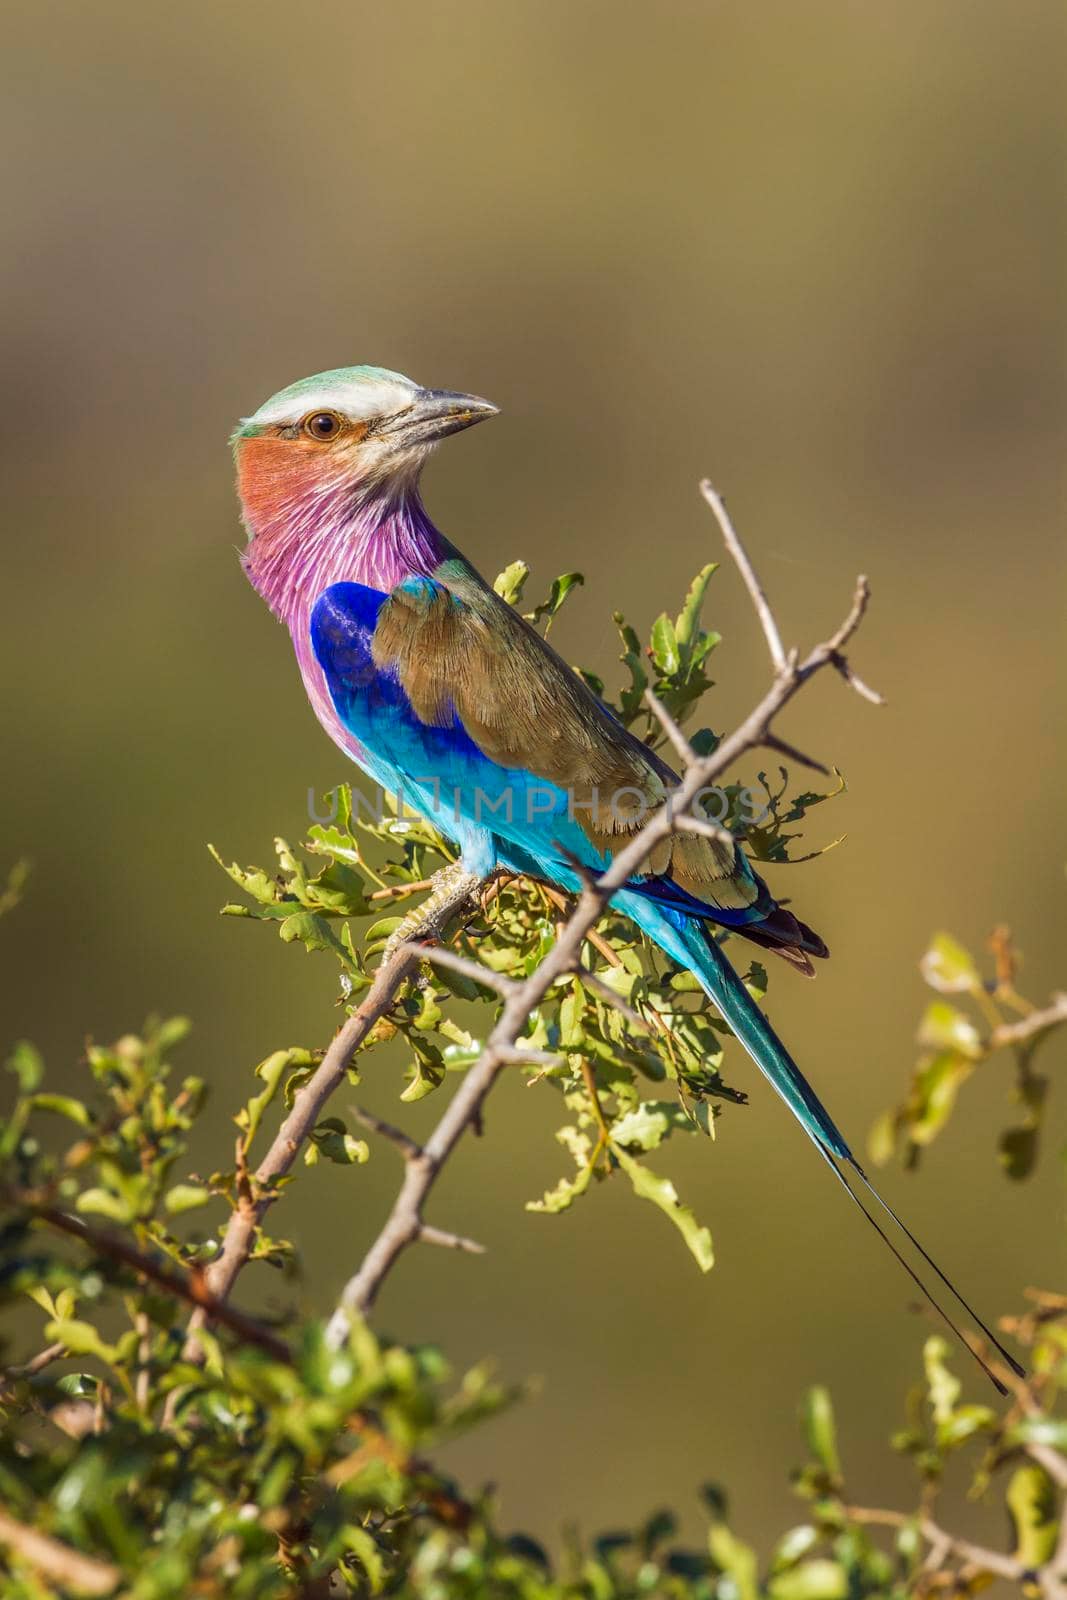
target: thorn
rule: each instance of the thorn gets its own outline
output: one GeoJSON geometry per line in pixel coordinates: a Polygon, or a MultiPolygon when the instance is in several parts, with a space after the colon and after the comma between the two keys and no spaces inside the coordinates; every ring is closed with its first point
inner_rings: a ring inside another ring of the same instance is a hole
{"type": "Polygon", "coordinates": [[[418,954],[421,959],[434,966],[442,966],[458,972],[484,987],[494,990],[502,996],[508,997],[518,986],[513,980],[495,972],[484,964],[465,957],[454,951],[440,947],[425,947],[421,945],[408,945],[406,948],[418,954]]]}
{"type": "Polygon", "coordinates": [[[417,1237],[423,1242],[476,1255],[486,1253],[486,1247],[470,1238],[421,1223],[417,1237]]]}
{"type": "Polygon", "coordinates": [[[361,1125],[383,1137],[397,1148],[407,1162],[416,1162],[424,1158],[425,1154],[424,1148],[402,1130],[378,1117],[373,1113],[357,1105],[351,1105],[350,1112],[361,1125]]]}
{"type": "Polygon", "coordinates": [[[785,756],[825,776],[831,776],[830,769],[818,760],[807,755],[775,734],[767,733],[761,741],[765,748],[772,749],[785,756]]]}

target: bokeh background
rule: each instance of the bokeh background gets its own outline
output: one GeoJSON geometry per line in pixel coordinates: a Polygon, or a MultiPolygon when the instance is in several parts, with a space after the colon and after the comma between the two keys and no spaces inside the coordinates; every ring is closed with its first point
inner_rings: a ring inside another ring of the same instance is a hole
{"type": "MultiPolygon", "coordinates": [[[[1067,981],[1063,714],[1067,14],[1057,2],[657,0],[655,5],[478,0],[303,8],[271,0],[176,7],[38,2],[6,16],[0,149],[4,178],[3,856],[34,859],[29,899],[0,929],[4,1037],[34,1036],[61,1080],[76,1081],[84,1036],[113,1037],[156,1009],[195,1017],[182,1064],[216,1086],[203,1169],[230,1146],[229,1115],[254,1063],[278,1044],[325,1042],[336,1021],[333,972],[250,924],[216,920],[228,888],[204,847],[263,862],[275,833],[300,836],[308,794],[348,775],[306,707],[287,640],[241,577],[227,438],[235,418],[298,375],[365,360],[493,397],[502,417],[443,449],[426,474],[432,513],[488,573],[525,556],[539,584],[575,565],[589,578],[557,629],[566,653],[612,676],[614,606],[646,626],[717,547],[696,483],[709,473],[727,493],[792,638],[810,642],[840,618],[857,570],[871,573],[876,598],[857,661],[891,701],[879,714],[827,681],[790,714],[789,733],[842,765],[850,793],[812,820],[815,843],[847,829],[844,846],[777,883],[828,936],[836,958],[813,987],[775,973],[774,1015],[857,1140],[905,1081],[922,994],[916,959],[939,925],[977,944],[997,920],[1017,929],[1034,995],[1067,981]]],[[[903,1280],[846,1208],[783,1111],[741,1063],[753,1104],[723,1116],[718,1143],[659,1158],[714,1229],[719,1265],[702,1280],[671,1229],[613,1184],[555,1220],[521,1209],[561,1172],[551,1091],[500,1088],[485,1139],[464,1149],[434,1201],[434,1216],[487,1242],[484,1260],[413,1252],[391,1280],[379,1316],[398,1335],[440,1341],[457,1365],[489,1353],[507,1378],[541,1374],[541,1395],[449,1455],[468,1480],[499,1483],[503,1521],[551,1537],[565,1522],[620,1523],[665,1500],[686,1508],[702,1478],[728,1481],[740,1530],[759,1540],[793,1519],[785,1471],[798,1457],[795,1398],[814,1379],[833,1383],[856,1496],[891,1498],[903,1475],[884,1447],[924,1335],[903,1280]]],[[[1061,1282],[1062,1083],[1039,1176],[1013,1188],[996,1171],[994,1140],[1010,1091],[1007,1063],[967,1086],[964,1109],[917,1177],[889,1173],[885,1186],[987,1309],[1010,1309],[1026,1284],[1061,1282]]],[[[290,1208],[306,1257],[302,1304],[323,1311],[380,1219],[398,1176],[391,1151],[354,1173],[317,1169],[290,1208]]],[[[708,609],[725,636],[708,717],[719,728],[747,708],[767,679],[763,647],[735,574],[721,572],[708,609]]],[[[397,1079],[385,1063],[371,1069],[365,1099],[395,1115],[397,1079]]],[[[243,1301],[287,1291],[248,1272],[243,1301]]]]}

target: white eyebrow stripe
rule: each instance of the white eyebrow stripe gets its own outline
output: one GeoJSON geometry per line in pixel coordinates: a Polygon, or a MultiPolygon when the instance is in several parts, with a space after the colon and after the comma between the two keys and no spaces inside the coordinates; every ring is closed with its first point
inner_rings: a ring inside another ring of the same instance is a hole
{"type": "Polygon", "coordinates": [[[293,423],[318,410],[333,410],[351,419],[361,421],[392,414],[411,404],[418,386],[386,381],[354,381],[334,380],[308,387],[299,393],[281,393],[265,403],[248,422],[258,425],[273,425],[293,423]]]}

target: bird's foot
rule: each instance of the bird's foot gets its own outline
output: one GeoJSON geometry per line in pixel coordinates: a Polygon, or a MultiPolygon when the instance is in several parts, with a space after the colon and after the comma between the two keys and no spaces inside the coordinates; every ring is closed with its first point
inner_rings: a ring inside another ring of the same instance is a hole
{"type": "Polygon", "coordinates": [[[404,917],[386,942],[382,956],[382,965],[387,964],[401,945],[439,936],[447,922],[466,905],[473,905],[486,880],[479,874],[469,871],[459,860],[442,868],[432,876],[430,892],[426,899],[404,917]]]}

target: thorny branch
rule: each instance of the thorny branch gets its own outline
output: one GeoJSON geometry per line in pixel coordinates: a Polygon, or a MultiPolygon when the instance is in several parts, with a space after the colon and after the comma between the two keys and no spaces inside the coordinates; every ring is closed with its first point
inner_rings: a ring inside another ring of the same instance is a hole
{"type": "MultiPolygon", "coordinates": [[[[397,948],[380,966],[369,991],[336,1034],[312,1077],[297,1092],[291,1109],[262,1161],[245,1185],[237,1207],[231,1215],[218,1257],[204,1270],[205,1287],[216,1302],[225,1302],[252,1251],[257,1230],[278,1192],[277,1183],[290,1171],[319,1119],[324,1105],[343,1081],[347,1066],[376,1023],[390,1010],[403,983],[417,970],[420,953],[408,944],[397,948]]],[[[425,937],[432,937],[472,905],[470,879],[458,885],[452,899],[436,908],[432,922],[425,925],[425,937]]],[[[187,1360],[200,1360],[203,1354],[195,1333],[207,1318],[199,1311],[192,1320],[184,1354],[187,1360]]]]}
{"type": "MultiPolygon", "coordinates": [[[[121,1235],[90,1226],[78,1218],[34,1194],[17,1191],[9,1197],[44,1224],[89,1246],[97,1255],[115,1260],[165,1291],[196,1306],[201,1317],[218,1321],[248,1343],[259,1346],[277,1359],[290,1360],[290,1353],[285,1342],[258,1321],[227,1304],[225,1299],[212,1291],[205,1272],[180,1270],[137,1248],[121,1235]]],[[[53,1356],[56,1347],[50,1345],[16,1374],[22,1376],[31,1375],[44,1367],[53,1356]]]]}

